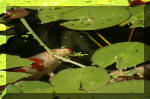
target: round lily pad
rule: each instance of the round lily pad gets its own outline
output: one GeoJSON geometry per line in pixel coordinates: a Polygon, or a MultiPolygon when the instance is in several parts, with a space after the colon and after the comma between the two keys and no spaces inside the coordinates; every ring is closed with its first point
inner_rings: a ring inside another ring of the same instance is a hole
{"type": "Polygon", "coordinates": [[[56,75],[54,77],[52,80],[52,84],[56,89],[56,87],[58,88],[65,89],[69,89],[84,90],[82,91],[88,90],[92,90],[105,85],[109,80],[109,76],[105,70],[102,70],[98,68],[86,67],[85,68],[71,69],[69,69],[62,71],[56,75]]]}
{"type": "MultiPolygon", "coordinates": [[[[0,57],[0,62],[1,66],[0,64],[0,69],[5,69],[6,67],[6,55],[5,54],[1,54],[0,57]]],[[[0,71],[0,85],[5,85],[6,83],[6,72],[0,71]]],[[[0,45],[6,42],[6,36],[0,36],[0,45]]]]}
{"type": "Polygon", "coordinates": [[[45,7],[41,8],[38,12],[38,17],[40,18],[41,22],[42,23],[46,23],[56,21],[60,19],[61,19],[62,15],[61,17],[61,13],[69,12],[67,11],[74,9],[72,8],[77,8],[75,7],[66,7],[60,6],[62,7],[45,7]]]}
{"type": "Polygon", "coordinates": [[[70,20],[61,24],[61,25],[68,28],[76,30],[95,30],[107,28],[112,26],[117,25],[125,21],[130,17],[130,13],[128,12],[127,7],[123,7],[109,6],[97,6],[93,7],[81,7],[77,9],[77,8],[71,11],[66,12],[61,15],[63,20],[70,20]]]}
{"type": "Polygon", "coordinates": [[[4,13],[6,11],[6,7],[5,3],[4,3],[0,1],[0,14],[4,13]]]}
{"type": "Polygon", "coordinates": [[[138,80],[140,81],[136,80],[134,80],[132,81],[120,82],[113,84],[108,85],[103,88],[98,89],[96,92],[97,93],[144,93],[144,80],[138,80]]]}
{"type": "Polygon", "coordinates": [[[6,72],[6,83],[12,83],[18,80],[28,76],[27,74],[23,73],[10,72],[6,72]]]}
{"type": "Polygon", "coordinates": [[[130,14],[127,8],[128,7],[104,6],[86,7],[88,6],[84,7],[46,7],[40,10],[39,9],[38,15],[42,23],[46,23],[55,21],[60,20],[67,20],[61,24],[63,26],[71,29],[78,30],[93,30],[102,29],[116,25],[117,25],[127,20],[130,16],[130,14]]]}
{"type": "Polygon", "coordinates": [[[11,68],[21,66],[30,66],[33,62],[26,58],[22,58],[18,56],[12,55],[7,55],[6,58],[7,62],[6,63],[7,68],[11,68]]]}
{"type": "Polygon", "coordinates": [[[93,54],[92,59],[93,63],[98,65],[103,68],[104,68],[116,62],[118,62],[118,66],[120,70],[121,69],[134,66],[137,64],[141,63],[145,61],[145,58],[146,58],[148,59],[150,56],[149,57],[150,53],[150,51],[149,50],[145,53],[146,48],[147,49],[150,49],[150,46],[142,44],[143,43],[133,42],[120,42],[122,43],[113,44],[109,46],[107,46],[98,50],[93,54]],[[145,57],[145,54],[147,55],[147,57],[145,57]]]}
{"type": "Polygon", "coordinates": [[[7,88],[7,93],[35,93],[37,91],[40,93],[47,93],[44,91],[43,90],[47,89],[45,90],[51,89],[52,86],[48,83],[44,82],[36,81],[22,81],[15,84],[16,85],[11,85],[11,84],[7,86],[6,90],[7,88]]]}

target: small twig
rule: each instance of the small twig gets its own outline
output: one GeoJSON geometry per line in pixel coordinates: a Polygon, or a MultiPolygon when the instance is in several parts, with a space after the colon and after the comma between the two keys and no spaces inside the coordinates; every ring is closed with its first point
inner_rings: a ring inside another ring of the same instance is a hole
{"type": "Polygon", "coordinates": [[[41,40],[35,33],[31,28],[24,18],[20,18],[20,20],[24,25],[27,29],[39,43],[39,44],[45,48],[46,50],[47,51],[52,55],[57,58],[65,62],[67,62],[71,63],[80,67],[86,67],[86,66],[71,60],[67,59],[64,58],[57,55],[48,48],[41,40]]]}
{"type": "Polygon", "coordinates": [[[64,58],[57,55],[54,55],[55,57],[65,62],[67,62],[71,63],[80,67],[86,67],[86,66],[77,62],[67,59],[64,58]]]}
{"type": "Polygon", "coordinates": [[[128,41],[129,42],[130,42],[134,32],[134,28],[132,28],[130,34],[128,41]]]}
{"type": "Polygon", "coordinates": [[[99,33],[96,33],[103,41],[109,45],[111,45],[111,43],[104,37],[99,33]]]}
{"type": "Polygon", "coordinates": [[[81,32],[85,33],[95,44],[101,48],[104,47],[90,35],[86,32],[84,31],[81,32]]]}

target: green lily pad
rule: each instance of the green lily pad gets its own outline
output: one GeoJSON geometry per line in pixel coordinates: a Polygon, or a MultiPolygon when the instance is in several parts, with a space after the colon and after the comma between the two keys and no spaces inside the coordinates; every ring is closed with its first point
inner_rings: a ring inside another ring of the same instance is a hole
{"type": "Polygon", "coordinates": [[[52,80],[52,85],[56,88],[63,89],[67,90],[65,89],[84,90],[91,90],[105,85],[109,80],[109,76],[105,70],[101,70],[97,68],[87,67],[86,68],[70,69],[69,69],[62,71],[56,75],[54,77],[52,80]]]}
{"type": "Polygon", "coordinates": [[[0,35],[0,45],[4,43],[6,43],[6,36],[4,36],[0,35]]]}
{"type": "MultiPolygon", "coordinates": [[[[0,64],[0,69],[2,69],[6,68],[6,55],[5,54],[1,54],[0,57],[0,62],[1,66],[0,64]]],[[[0,71],[0,85],[5,85],[6,83],[6,72],[0,71]]],[[[6,36],[0,36],[0,45],[4,43],[6,43],[6,36]]]]}
{"type": "Polygon", "coordinates": [[[80,90],[68,88],[66,89],[62,88],[58,88],[57,86],[57,88],[53,87],[54,88],[48,88],[37,90],[29,91],[30,94],[30,92],[33,93],[85,93],[85,92],[80,90]]]}
{"type": "Polygon", "coordinates": [[[131,26],[129,27],[133,28],[140,27],[144,27],[145,23],[144,25],[145,17],[144,19],[145,15],[144,12],[145,14],[145,5],[142,5],[138,6],[129,8],[129,12],[130,12],[132,16],[126,21],[120,24],[120,26],[123,26],[129,23],[131,23],[131,26]]]}
{"type": "Polygon", "coordinates": [[[0,99],[4,97],[6,94],[6,87],[2,92],[0,96],[0,99]]]}
{"type": "Polygon", "coordinates": [[[4,13],[6,11],[6,7],[5,3],[4,3],[0,1],[0,14],[4,13]]]}
{"type": "MultiPolygon", "coordinates": [[[[33,62],[29,60],[24,58],[20,58],[19,56],[7,55],[6,58],[7,62],[6,60],[6,67],[7,69],[10,68],[18,67],[23,66],[30,66],[32,63],[33,62]]],[[[19,79],[23,78],[27,76],[27,74],[21,73],[10,72],[6,72],[6,83],[9,83],[17,81],[19,79]]],[[[6,68],[1,68],[4,69],[6,68]]]]}
{"type": "Polygon", "coordinates": [[[78,30],[94,30],[101,29],[109,27],[120,24],[121,23],[125,21],[130,17],[130,13],[128,12],[127,7],[123,7],[107,6],[97,6],[93,7],[46,7],[43,9],[39,10],[39,11],[38,15],[41,20],[42,23],[46,23],[56,21],[61,19],[62,20],[66,20],[68,21],[61,24],[61,25],[68,28],[78,30]]]}
{"type": "Polygon", "coordinates": [[[66,20],[70,20],[67,22],[65,22],[61,24],[61,25],[70,29],[79,30],[95,30],[107,28],[112,26],[117,25],[125,21],[130,17],[130,13],[128,12],[127,7],[123,7],[109,6],[98,6],[94,7],[81,7],[77,9],[70,11],[67,12],[62,15],[62,19],[66,20]]]}
{"type": "Polygon", "coordinates": [[[134,80],[132,81],[120,82],[113,84],[108,85],[103,88],[99,88],[95,93],[144,93],[144,80],[134,80]]]}
{"type": "Polygon", "coordinates": [[[131,20],[130,24],[131,23],[132,24],[131,28],[142,27],[144,27],[144,5],[142,5],[140,6],[134,7],[130,9],[129,9],[132,15],[134,15],[128,20],[131,20]]]}
{"type": "Polygon", "coordinates": [[[40,19],[42,23],[46,23],[56,21],[60,19],[61,19],[61,14],[72,10],[73,9],[78,7],[45,7],[41,9],[38,11],[38,16],[40,19]]]}
{"type": "Polygon", "coordinates": [[[6,72],[4,72],[0,71],[0,86],[3,85],[7,84],[6,83],[6,72]]]}
{"type": "Polygon", "coordinates": [[[6,83],[12,83],[18,80],[28,76],[27,74],[23,73],[9,72],[7,72],[6,75],[6,83]]]}
{"type": "Polygon", "coordinates": [[[111,46],[107,46],[98,50],[93,54],[92,59],[93,63],[98,65],[103,68],[104,68],[116,62],[117,61],[118,61],[118,65],[119,69],[121,69],[134,66],[137,64],[141,63],[148,59],[149,59],[150,55],[149,56],[150,52],[149,50],[145,53],[145,48],[150,50],[150,46],[142,44],[143,43],[133,42],[121,42],[123,43],[112,44],[111,46]],[[147,55],[147,57],[145,57],[145,54],[147,55]]]}
{"type": "Polygon", "coordinates": [[[12,27],[7,26],[4,24],[0,24],[0,31],[6,31],[6,30],[11,28],[12,27]]]}
{"type": "Polygon", "coordinates": [[[21,66],[30,66],[33,62],[25,58],[21,58],[18,56],[11,55],[7,55],[6,58],[7,62],[6,63],[7,68],[11,68],[21,66]]]}
{"type": "Polygon", "coordinates": [[[9,93],[20,93],[21,91],[18,86],[17,88],[15,85],[11,84],[9,84],[6,88],[6,92],[9,93]]]}
{"type": "Polygon", "coordinates": [[[22,81],[15,84],[16,85],[11,85],[7,86],[6,90],[7,88],[7,93],[33,93],[37,92],[41,93],[45,93],[46,92],[42,90],[47,90],[51,89],[52,86],[48,83],[44,82],[36,81],[22,81]]]}

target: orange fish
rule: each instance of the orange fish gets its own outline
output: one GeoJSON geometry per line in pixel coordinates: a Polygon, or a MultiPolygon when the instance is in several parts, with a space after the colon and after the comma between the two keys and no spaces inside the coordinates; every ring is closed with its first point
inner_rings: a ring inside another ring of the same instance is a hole
{"type": "MultiPolygon", "coordinates": [[[[20,72],[30,74],[30,76],[26,78],[29,80],[37,80],[44,76],[44,75],[52,73],[55,69],[56,67],[60,65],[61,61],[62,60],[60,60],[49,53],[47,52],[43,52],[41,53],[40,53],[34,56],[27,58],[32,61],[34,61],[32,62],[34,63],[29,66],[24,66],[11,68],[2,70],[0,71],[16,72],[20,72]]],[[[63,57],[67,56],[71,53],[71,49],[52,49],[53,52],[57,54],[56,55],[63,57]]]]}

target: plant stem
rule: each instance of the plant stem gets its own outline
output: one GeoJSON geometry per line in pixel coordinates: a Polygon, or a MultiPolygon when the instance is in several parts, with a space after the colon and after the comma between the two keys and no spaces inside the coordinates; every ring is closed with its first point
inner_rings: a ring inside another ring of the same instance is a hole
{"type": "Polygon", "coordinates": [[[67,59],[64,58],[57,55],[48,48],[41,40],[35,33],[31,28],[27,22],[24,18],[20,18],[20,20],[24,25],[27,29],[39,43],[39,44],[45,48],[46,50],[47,51],[52,55],[57,58],[65,62],[67,62],[71,63],[80,67],[86,67],[86,66],[71,60],[67,59]]]}
{"type": "Polygon", "coordinates": [[[47,52],[48,51],[50,54],[54,55],[54,53],[44,44],[41,40],[35,33],[31,28],[27,22],[24,18],[20,18],[21,21],[27,29],[33,36],[39,43],[39,44],[45,48],[47,52]]]}

